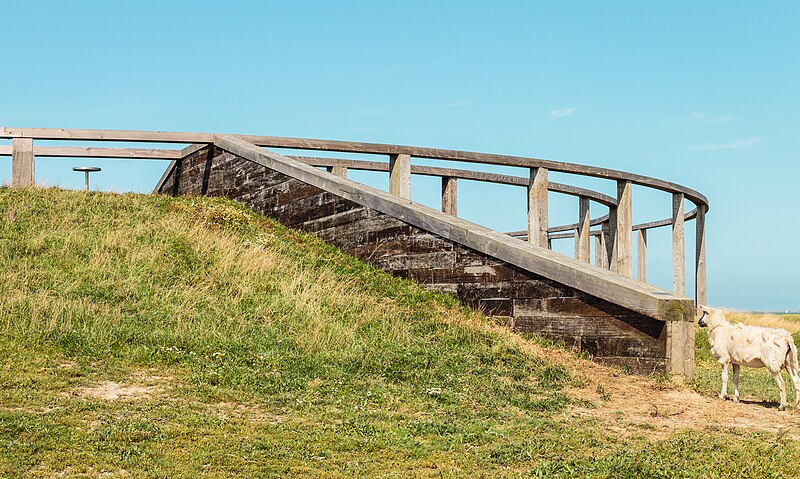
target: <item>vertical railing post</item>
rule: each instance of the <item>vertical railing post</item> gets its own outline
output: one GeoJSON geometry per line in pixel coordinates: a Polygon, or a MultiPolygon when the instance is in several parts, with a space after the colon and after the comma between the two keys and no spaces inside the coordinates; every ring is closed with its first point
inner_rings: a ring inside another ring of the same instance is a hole
{"type": "Polygon", "coordinates": [[[329,166],[325,168],[328,172],[340,177],[345,178],[347,177],[347,167],[339,166],[329,166]]]}
{"type": "Polygon", "coordinates": [[[611,260],[614,248],[616,232],[616,206],[611,206],[609,209],[609,221],[602,223],[602,232],[604,256],[603,257],[603,266],[607,269],[612,269],[611,260]]]}
{"type": "Polygon", "coordinates": [[[595,265],[602,268],[608,268],[607,261],[607,253],[605,243],[605,236],[602,228],[599,233],[595,235],[595,265]]]}
{"type": "Polygon", "coordinates": [[[646,274],[647,266],[646,268],[647,254],[647,233],[646,229],[639,229],[637,232],[637,279],[642,282],[646,282],[646,274]]]}
{"type": "Polygon", "coordinates": [[[404,154],[390,155],[390,180],[389,189],[390,193],[394,194],[403,198],[410,199],[411,195],[410,178],[410,155],[404,154]]]}
{"type": "Polygon", "coordinates": [[[611,250],[610,259],[611,270],[632,278],[632,183],[629,181],[617,181],[617,205],[616,209],[611,208],[609,214],[611,250]]]}
{"type": "Polygon", "coordinates": [[[589,198],[580,196],[579,199],[579,214],[578,227],[576,231],[576,235],[575,256],[578,261],[585,263],[590,263],[590,207],[589,198]]]}
{"type": "Polygon", "coordinates": [[[441,197],[441,210],[445,213],[455,216],[457,215],[457,178],[454,177],[442,176],[441,197]]]}
{"type": "Polygon", "coordinates": [[[707,304],[706,273],[706,240],[705,225],[706,205],[701,204],[697,206],[696,227],[696,260],[695,273],[696,277],[695,288],[695,300],[697,305],[703,305],[707,304]]]}
{"type": "Polygon", "coordinates": [[[33,150],[33,140],[30,138],[12,138],[12,187],[22,187],[33,186],[35,181],[34,167],[35,161],[33,150]]]}
{"type": "Polygon", "coordinates": [[[548,247],[548,169],[539,167],[534,167],[530,169],[530,176],[528,188],[528,240],[534,244],[544,248],[548,247]]]}
{"type": "Polygon", "coordinates": [[[673,276],[674,294],[681,296],[685,295],[685,260],[684,227],[684,193],[673,193],[672,210],[672,246],[673,268],[673,276]]]}

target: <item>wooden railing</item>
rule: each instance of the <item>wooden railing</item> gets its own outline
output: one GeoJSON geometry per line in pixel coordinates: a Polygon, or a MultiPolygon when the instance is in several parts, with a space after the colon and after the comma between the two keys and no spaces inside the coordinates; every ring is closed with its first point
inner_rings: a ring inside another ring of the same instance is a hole
{"type": "MultiPolygon", "coordinates": [[[[365,154],[388,156],[388,162],[379,162],[301,156],[296,158],[308,164],[321,167],[338,176],[347,176],[347,170],[388,171],[390,192],[403,198],[410,198],[412,174],[441,177],[442,212],[458,215],[458,180],[471,180],[524,187],[527,191],[528,227],[526,231],[508,233],[544,248],[550,248],[553,239],[575,238],[575,259],[585,263],[590,263],[592,240],[594,236],[595,265],[633,278],[633,237],[637,242],[637,279],[644,282],[647,274],[647,233],[652,229],[670,226],[672,230],[673,282],[675,295],[685,296],[685,221],[695,221],[695,300],[697,304],[706,304],[706,287],[705,216],[708,211],[708,199],[695,190],[666,181],[616,170],[531,158],[409,146],[267,136],[235,135],[244,140],[263,147],[365,154]],[[637,185],[666,192],[672,196],[672,217],[634,225],[632,221],[632,185],[637,185]],[[528,168],[529,174],[525,177],[411,164],[414,158],[441,160],[528,168]],[[549,226],[548,201],[549,191],[578,197],[577,223],[549,226]],[[613,180],[617,185],[615,198],[592,190],[548,181],[549,171],[613,180]],[[592,202],[608,207],[609,214],[594,218],[590,216],[592,202]],[[695,206],[688,212],[684,211],[685,199],[695,206]]],[[[0,132],[0,138],[12,139],[11,146],[0,146],[0,156],[12,156],[12,186],[25,187],[33,184],[35,157],[121,158],[131,159],[178,160],[197,148],[173,149],[106,148],[49,146],[34,145],[34,140],[144,142],[201,145],[214,143],[214,134],[146,131],[4,128],[0,132]]]]}

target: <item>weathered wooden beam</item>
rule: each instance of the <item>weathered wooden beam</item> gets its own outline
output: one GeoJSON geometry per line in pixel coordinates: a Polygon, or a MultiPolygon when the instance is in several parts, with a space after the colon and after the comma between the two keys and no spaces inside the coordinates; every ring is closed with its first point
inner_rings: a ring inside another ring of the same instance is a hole
{"type": "Polygon", "coordinates": [[[695,356],[694,327],[693,322],[670,322],[666,324],[667,348],[668,367],[667,368],[669,373],[683,376],[686,381],[692,380],[694,373],[694,360],[695,356]]]}
{"type": "Polygon", "coordinates": [[[577,260],[586,263],[590,263],[591,248],[590,239],[590,203],[588,198],[584,197],[579,197],[579,215],[578,227],[576,230],[576,239],[575,256],[577,260]]]}
{"type": "Polygon", "coordinates": [[[347,172],[348,168],[343,166],[328,166],[327,168],[326,166],[326,171],[340,177],[346,178],[347,176],[347,172]]]}
{"type": "MultiPolygon", "coordinates": [[[[447,177],[493,183],[527,187],[530,181],[528,177],[523,177],[459,169],[412,165],[411,170],[412,175],[447,177]]],[[[304,163],[316,166],[343,166],[352,170],[367,171],[389,171],[389,163],[368,161],[344,159],[298,156],[288,156],[304,163]]],[[[569,185],[552,182],[548,182],[549,191],[578,197],[585,196],[598,203],[608,206],[616,205],[616,199],[604,194],[591,190],[569,185]]],[[[666,224],[670,224],[671,219],[666,219],[666,224]]],[[[573,227],[565,229],[575,229],[573,227]]]]}
{"type": "Polygon", "coordinates": [[[637,232],[637,278],[639,281],[646,282],[646,272],[647,268],[646,264],[647,258],[647,229],[639,229],[637,232]]]}
{"type": "Polygon", "coordinates": [[[410,185],[411,173],[410,156],[406,154],[390,155],[389,172],[390,176],[389,189],[390,193],[394,194],[402,198],[410,199],[411,195],[411,183],[410,185]]]}
{"type": "Polygon", "coordinates": [[[703,305],[707,304],[706,265],[706,238],[705,217],[707,208],[704,204],[697,207],[696,226],[696,240],[695,291],[695,299],[697,305],[703,305]]]}
{"type": "Polygon", "coordinates": [[[684,228],[684,195],[681,193],[674,193],[672,197],[672,247],[673,269],[673,289],[676,295],[685,295],[685,251],[684,228]]]}
{"type": "MultiPolygon", "coordinates": [[[[79,147],[72,147],[34,146],[34,157],[89,158],[130,159],[140,159],[173,160],[182,157],[181,150],[159,149],[115,148],[79,147]]],[[[0,145],[0,156],[11,156],[12,150],[11,146],[0,145]]]]}
{"type": "Polygon", "coordinates": [[[617,181],[617,197],[618,205],[614,212],[612,226],[612,251],[610,256],[611,270],[628,277],[632,277],[632,183],[629,181],[617,181]]]}
{"type": "Polygon", "coordinates": [[[20,188],[24,187],[33,186],[35,181],[35,158],[33,148],[33,140],[30,138],[12,138],[12,187],[16,187],[20,188]]]}
{"type": "Polygon", "coordinates": [[[449,176],[442,176],[441,199],[441,207],[442,211],[453,216],[457,216],[457,178],[449,176]]]}
{"type": "Polygon", "coordinates": [[[548,237],[548,172],[546,168],[530,168],[530,179],[528,189],[528,241],[535,245],[545,248],[549,248],[548,237]]]}
{"type": "Polygon", "coordinates": [[[34,139],[51,140],[111,141],[134,142],[179,143],[212,143],[214,134],[209,133],[174,132],[158,131],[124,130],[61,129],[49,128],[12,128],[4,127],[0,132],[0,138],[30,137],[34,139]]]}
{"type": "Polygon", "coordinates": [[[385,192],[345,179],[326,174],[315,168],[271,151],[259,148],[236,137],[219,135],[215,140],[215,146],[240,157],[294,178],[310,186],[322,189],[334,195],[401,220],[406,223],[453,242],[547,278],[655,319],[666,321],[693,321],[694,310],[692,301],[623,276],[605,271],[564,256],[510,237],[506,235],[385,192]]]}

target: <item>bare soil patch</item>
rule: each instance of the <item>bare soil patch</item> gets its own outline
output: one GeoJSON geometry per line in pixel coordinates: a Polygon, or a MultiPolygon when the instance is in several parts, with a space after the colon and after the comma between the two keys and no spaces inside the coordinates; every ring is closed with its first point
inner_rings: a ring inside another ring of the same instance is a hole
{"type": "Polygon", "coordinates": [[[800,440],[800,410],[791,407],[786,411],[779,411],[776,404],[744,401],[737,403],[703,395],[677,382],[667,383],[658,382],[650,378],[628,375],[618,369],[578,358],[569,351],[541,347],[505,330],[487,327],[506,336],[523,350],[565,366],[580,386],[567,387],[567,393],[570,397],[592,403],[594,407],[573,406],[567,414],[576,417],[591,417],[601,419],[609,430],[624,436],[643,433],[642,424],[646,425],[646,436],[654,440],[682,430],[716,428],[723,430],[737,430],[779,432],[800,440]]]}
{"type": "Polygon", "coordinates": [[[110,401],[132,401],[156,397],[163,397],[165,394],[165,384],[170,378],[153,375],[145,371],[133,374],[129,382],[123,383],[107,380],[96,384],[78,389],[75,394],[80,397],[110,401]]]}

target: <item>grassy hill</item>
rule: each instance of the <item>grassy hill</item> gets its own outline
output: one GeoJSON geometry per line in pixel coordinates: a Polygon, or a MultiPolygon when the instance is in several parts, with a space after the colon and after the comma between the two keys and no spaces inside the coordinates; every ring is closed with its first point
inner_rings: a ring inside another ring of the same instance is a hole
{"type": "Polygon", "coordinates": [[[454,299],[382,273],[313,238],[284,228],[228,200],[1,188],[0,201],[0,477],[722,477],[772,477],[798,472],[796,442],[781,434],[683,430],[654,441],[644,426],[637,433],[615,434],[600,419],[570,414],[571,409],[598,407],[575,392],[590,386],[580,374],[525,347],[528,342],[498,327],[479,314],[459,306],[454,299]]]}

